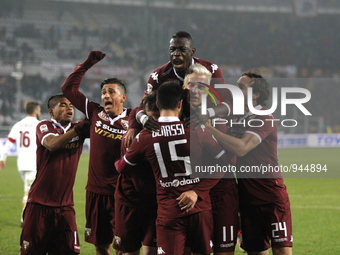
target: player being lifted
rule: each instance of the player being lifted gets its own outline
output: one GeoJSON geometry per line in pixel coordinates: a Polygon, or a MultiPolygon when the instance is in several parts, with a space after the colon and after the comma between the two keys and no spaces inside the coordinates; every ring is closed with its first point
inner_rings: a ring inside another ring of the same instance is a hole
{"type": "Polygon", "coordinates": [[[158,210],[156,225],[158,254],[183,254],[186,244],[190,246],[191,250],[194,254],[210,254],[212,250],[210,245],[211,241],[213,224],[209,191],[220,179],[205,179],[198,176],[192,177],[191,159],[199,166],[203,156],[214,157],[229,161],[224,158],[225,153],[213,138],[210,132],[204,127],[196,129],[191,135],[190,129],[184,126],[184,122],[179,119],[182,109],[184,91],[177,83],[169,82],[161,85],[157,91],[157,104],[160,111],[160,117],[158,121],[160,125],[159,131],[148,132],[143,130],[137,135],[124,157],[115,163],[118,172],[126,172],[130,170],[146,156],[152,167],[156,181],[158,210]],[[190,147],[195,148],[194,158],[191,158],[190,147]]]}
{"type": "Polygon", "coordinates": [[[114,161],[120,157],[120,150],[122,137],[127,132],[128,124],[128,116],[131,109],[124,108],[123,105],[127,98],[126,93],[125,83],[119,79],[113,78],[104,79],[101,84],[101,92],[102,106],[97,103],[89,101],[79,90],[81,80],[87,70],[105,57],[105,54],[99,51],[91,51],[87,59],[74,70],[62,86],[62,90],[65,95],[91,122],[91,136],[90,157],[86,198],[86,216],[85,241],[95,245],[97,254],[111,254],[115,225],[115,203],[114,194],[119,173],[114,168],[114,161]]]}
{"type": "MultiPolygon", "coordinates": [[[[30,101],[26,103],[25,107],[27,114],[25,118],[15,124],[12,128],[8,136],[8,139],[0,155],[0,170],[3,170],[6,166],[6,159],[9,152],[15,142],[17,141],[17,164],[18,170],[24,183],[24,196],[22,202],[22,213],[26,205],[28,193],[31,186],[35,178],[36,172],[36,151],[37,147],[36,142],[36,127],[39,122],[39,118],[41,110],[40,106],[38,102],[30,101]]],[[[23,223],[23,219],[21,215],[21,227],[23,223]]]]}
{"type": "Polygon", "coordinates": [[[291,255],[293,239],[292,234],[292,224],[289,197],[281,173],[273,173],[268,172],[264,174],[240,172],[241,169],[248,166],[278,166],[277,147],[277,126],[276,121],[265,121],[271,119],[276,120],[273,114],[261,116],[254,114],[249,110],[247,97],[249,88],[252,88],[252,106],[258,110],[267,110],[263,107],[268,99],[270,92],[270,86],[267,82],[260,74],[255,71],[247,71],[241,76],[237,82],[237,87],[241,89],[244,95],[245,109],[245,114],[234,118],[228,130],[228,134],[223,133],[212,127],[208,126],[222,147],[238,156],[236,165],[240,199],[241,228],[243,241],[242,246],[250,255],[264,255],[269,254],[268,250],[271,246],[274,255],[291,255]],[[248,124],[251,119],[251,126],[248,124]]]}
{"type": "MultiPolygon", "coordinates": [[[[144,96],[148,94],[152,91],[157,90],[162,83],[167,82],[174,82],[181,86],[183,85],[184,78],[187,71],[190,66],[196,63],[198,63],[206,67],[211,73],[215,83],[224,83],[221,71],[217,65],[209,61],[194,57],[196,50],[194,46],[194,42],[190,34],[184,31],[178,31],[171,37],[169,45],[169,57],[170,61],[154,70],[149,76],[148,83],[144,92],[144,96]]],[[[135,136],[140,131],[141,125],[147,129],[155,130],[159,128],[158,123],[151,118],[148,118],[141,105],[132,111],[129,120],[130,125],[126,141],[126,148],[130,144],[135,136]]],[[[223,105],[217,107],[210,111],[205,120],[209,117],[213,118],[215,115],[222,117],[229,114],[232,108],[230,91],[225,90],[220,91],[221,99],[225,99],[223,105]]]]}

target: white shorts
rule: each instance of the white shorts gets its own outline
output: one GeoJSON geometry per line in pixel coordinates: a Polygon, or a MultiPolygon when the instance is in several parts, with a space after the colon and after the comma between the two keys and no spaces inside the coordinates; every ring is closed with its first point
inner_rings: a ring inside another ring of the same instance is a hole
{"type": "Polygon", "coordinates": [[[35,179],[36,173],[36,171],[26,170],[21,170],[23,171],[19,171],[22,179],[24,183],[24,192],[28,192],[32,184],[35,179]]]}

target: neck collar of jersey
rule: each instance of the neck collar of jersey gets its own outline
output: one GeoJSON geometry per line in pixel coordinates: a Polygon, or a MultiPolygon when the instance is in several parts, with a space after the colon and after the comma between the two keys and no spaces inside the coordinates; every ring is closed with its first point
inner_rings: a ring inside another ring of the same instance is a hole
{"type": "Polygon", "coordinates": [[[109,120],[111,125],[115,125],[114,124],[118,119],[126,117],[127,113],[127,108],[123,108],[123,112],[119,115],[113,118],[110,117],[108,113],[107,116],[108,114],[108,118],[109,120]]]}
{"type": "Polygon", "coordinates": [[[174,122],[179,121],[181,120],[177,117],[171,116],[162,116],[158,118],[158,121],[161,122],[174,122]]]}
{"type": "MultiPolygon", "coordinates": [[[[173,70],[176,76],[179,80],[183,82],[184,80],[182,77],[178,75],[175,68],[173,66],[173,70]]],[[[193,57],[192,59],[192,64],[190,65],[193,65],[195,63],[193,57]]]]}
{"type": "Polygon", "coordinates": [[[58,122],[54,119],[52,118],[51,120],[54,124],[62,129],[63,129],[64,133],[65,133],[69,130],[71,126],[71,121],[66,127],[65,129],[59,122],[58,122]]]}

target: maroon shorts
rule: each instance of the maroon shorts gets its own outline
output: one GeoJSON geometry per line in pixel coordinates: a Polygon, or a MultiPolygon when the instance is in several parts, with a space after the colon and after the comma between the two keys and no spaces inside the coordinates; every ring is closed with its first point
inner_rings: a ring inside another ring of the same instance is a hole
{"type": "Polygon", "coordinates": [[[116,200],[116,218],[115,235],[114,240],[113,247],[117,250],[125,252],[133,252],[139,250],[141,247],[142,241],[145,246],[157,247],[156,236],[156,231],[155,222],[157,215],[157,208],[136,208],[127,206],[120,203],[116,200]]]}
{"type": "Polygon", "coordinates": [[[242,247],[247,251],[253,252],[266,250],[270,248],[270,242],[272,247],[292,247],[293,242],[291,214],[289,198],[281,203],[275,203],[263,205],[244,205],[240,204],[241,225],[243,244],[242,242],[242,247]]]}
{"type": "Polygon", "coordinates": [[[22,231],[20,239],[20,246],[21,254],[37,254],[37,255],[50,253],[57,254],[79,254],[80,252],[79,238],[76,224],[74,208],[72,206],[64,207],[50,207],[37,204],[27,203],[24,213],[24,219],[22,231]]]}
{"type": "Polygon", "coordinates": [[[234,251],[237,240],[237,234],[239,227],[239,215],[238,217],[239,209],[238,189],[235,185],[235,188],[226,193],[214,196],[211,196],[212,210],[214,223],[213,236],[213,248],[214,252],[230,252],[234,251]]]}
{"type": "Polygon", "coordinates": [[[184,253],[185,246],[189,246],[192,253],[208,254],[212,253],[212,240],[211,242],[213,225],[212,212],[210,211],[204,211],[180,218],[169,219],[158,217],[156,221],[157,243],[157,247],[158,254],[176,255],[184,253]]]}
{"type": "Polygon", "coordinates": [[[94,244],[95,246],[111,244],[113,240],[115,227],[115,202],[114,195],[102,195],[87,191],[86,194],[86,218],[85,237],[85,241],[94,244]]]}

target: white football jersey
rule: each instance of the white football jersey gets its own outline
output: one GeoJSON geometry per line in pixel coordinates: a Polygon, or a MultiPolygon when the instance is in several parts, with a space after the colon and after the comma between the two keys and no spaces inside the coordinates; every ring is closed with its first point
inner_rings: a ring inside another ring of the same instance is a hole
{"type": "Polygon", "coordinates": [[[19,171],[27,170],[36,171],[36,151],[37,147],[36,142],[36,127],[39,122],[35,117],[30,117],[28,116],[23,119],[15,124],[12,128],[8,136],[10,138],[16,141],[17,151],[17,165],[19,171]]]}

